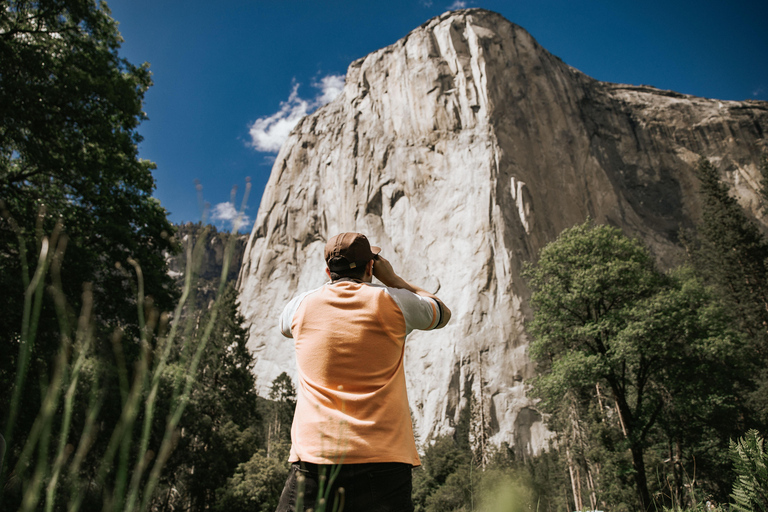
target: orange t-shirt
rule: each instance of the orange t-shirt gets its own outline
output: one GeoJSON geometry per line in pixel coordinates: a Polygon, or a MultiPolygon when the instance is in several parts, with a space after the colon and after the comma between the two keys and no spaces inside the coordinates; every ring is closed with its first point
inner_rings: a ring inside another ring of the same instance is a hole
{"type": "Polygon", "coordinates": [[[287,305],[280,319],[280,329],[285,336],[294,338],[298,371],[297,403],[291,433],[292,446],[289,461],[302,461],[319,464],[347,464],[377,462],[398,462],[420,465],[414,438],[406,389],[404,366],[405,337],[414,329],[434,329],[440,321],[440,310],[435,300],[405,290],[349,280],[339,280],[298,296],[287,305]]]}

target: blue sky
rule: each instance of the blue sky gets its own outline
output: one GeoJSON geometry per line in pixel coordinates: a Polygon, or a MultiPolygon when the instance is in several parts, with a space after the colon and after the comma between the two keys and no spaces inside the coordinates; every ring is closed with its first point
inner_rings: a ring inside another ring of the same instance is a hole
{"type": "Polygon", "coordinates": [[[120,54],[135,64],[150,62],[154,83],[144,99],[148,118],[139,129],[144,138],[139,155],[156,163],[157,197],[169,212],[172,222],[195,222],[203,218],[194,180],[201,184],[204,201],[210,204],[209,222],[230,230],[232,186],[238,186],[236,204],[239,208],[247,177],[253,186],[246,211],[250,229],[279,144],[293,120],[333,97],[350,62],[400,39],[427,20],[457,7],[480,7],[494,11],[529,31],[543,47],[570,65],[599,80],[653,86],[699,96],[729,100],[768,100],[768,2],[762,1],[619,0],[459,1],[422,0],[356,1],[241,0],[216,2],[197,0],[107,0],[125,41],[120,54]]]}

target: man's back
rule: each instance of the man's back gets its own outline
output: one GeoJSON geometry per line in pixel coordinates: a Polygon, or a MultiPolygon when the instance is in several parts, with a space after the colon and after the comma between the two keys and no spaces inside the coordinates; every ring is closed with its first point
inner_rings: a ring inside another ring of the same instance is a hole
{"type": "Polygon", "coordinates": [[[435,301],[401,290],[349,280],[341,280],[300,296],[286,308],[282,322],[283,333],[292,335],[295,341],[300,391],[292,433],[293,445],[291,459],[322,464],[338,463],[399,462],[418,465],[419,461],[413,437],[407,399],[403,361],[406,335],[414,328],[428,329],[434,327],[438,318],[435,301]]]}
{"type": "Polygon", "coordinates": [[[404,366],[405,338],[414,329],[428,330],[442,327],[450,320],[451,312],[435,295],[407,282],[395,273],[390,263],[379,254],[382,249],[370,246],[366,237],[359,233],[342,233],[331,238],[325,246],[326,272],[332,281],[318,289],[297,296],[286,306],[280,319],[280,329],[285,336],[295,340],[298,375],[297,403],[292,427],[291,470],[281,496],[278,512],[307,510],[325,498],[330,503],[344,503],[344,510],[351,512],[408,512],[413,510],[411,468],[420,464],[414,439],[406,390],[404,366]],[[375,275],[385,286],[371,284],[375,275]]]}

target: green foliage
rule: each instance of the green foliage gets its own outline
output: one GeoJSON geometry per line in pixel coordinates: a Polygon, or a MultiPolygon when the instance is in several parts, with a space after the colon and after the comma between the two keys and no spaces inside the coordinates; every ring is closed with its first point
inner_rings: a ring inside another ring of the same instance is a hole
{"type": "MultiPolygon", "coordinates": [[[[693,240],[687,242],[693,265],[706,281],[716,287],[725,302],[738,320],[740,328],[747,334],[754,344],[754,350],[764,358],[768,355],[768,277],[768,242],[754,221],[749,217],[730,193],[730,187],[720,179],[717,169],[707,159],[701,159],[696,172],[701,184],[700,193],[702,200],[702,219],[693,240]]],[[[761,168],[765,180],[768,175],[768,164],[765,159],[761,168]]],[[[763,188],[762,195],[768,199],[768,189],[763,188]]]]}
{"type": "Polygon", "coordinates": [[[760,191],[763,204],[763,211],[768,214],[768,154],[762,156],[760,168],[761,178],[761,187],[760,191]]]}
{"type": "MultiPolygon", "coordinates": [[[[745,342],[743,349],[744,359],[750,363],[751,383],[741,392],[752,412],[746,415],[748,424],[762,429],[768,426],[768,241],[757,223],[747,215],[730,192],[730,187],[722,181],[716,168],[706,158],[699,161],[698,174],[701,183],[700,194],[703,206],[702,218],[695,232],[686,235],[686,244],[692,264],[699,275],[717,291],[718,299],[733,318],[733,324],[741,332],[745,342]]],[[[762,179],[761,196],[764,203],[764,208],[768,208],[768,157],[764,155],[760,168],[762,179]]]]}
{"type": "Polygon", "coordinates": [[[470,462],[470,453],[460,448],[456,443],[452,437],[446,436],[439,438],[425,449],[425,455],[424,468],[429,476],[437,485],[441,485],[445,483],[450,475],[456,473],[462,468],[466,467],[470,462]]]}
{"type": "MultiPolygon", "coordinates": [[[[142,109],[144,93],[151,84],[148,66],[135,66],[118,56],[121,38],[106,6],[90,0],[43,0],[39,2],[7,1],[0,15],[0,192],[4,202],[4,220],[0,223],[1,273],[8,291],[20,292],[20,255],[40,252],[35,243],[38,232],[50,232],[60,222],[67,239],[67,260],[62,263],[63,289],[73,308],[80,304],[81,282],[91,282],[100,317],[112,323],[137,323],[129,279],[115,264],[130,269],[129,258],[139,262],[144,272],[146,291],[162,311],[172,308],[175,290],[165,271],[164,252],[173,248],[170,238],[173,230],[162,207],[150,196],[154,188],[153,163],[138,159],[138,124],[146,117],[142,109]],[[19,246],[19,236],[24,237],[27,247],[19,246]]],[[[19,308],[10,303],[1,328],[0,333],[16,332],[20,324],[19,308]]]]}
{"type": "Polygon", "coordinates": [[[483,472],[478,486],[479,506],[477,510],[484,512],[531,512],[537,509],[537,501],[539,505],[541,500],[536,500],[530,483],[520,477],[518,473],[507,468],[492,468],[483,472]]]}
{"type": "MultiPolygon", "coordinates": [[[[114,391],[116,399],[102,402],[100,414],[114,423],[120,421],[128,386],[142,355],[142,316],[153,309],[170,311],[178,295],[166,271],[165,254],[176,250],[171,238],[173,229],[158,201],[150,196],[154,188],[153,163],[138,159],[138,124],[146,117],[142,110],[143,95],[151,82],[147,66],[134,66],[117,55],[121,40],[116,25],[105,6],[90,0],[42,0],[38,2],[7,1],[0,10],[0,238],[0,345],[6,348],[0,362],[0,388],[12,391],[0,394],[0,418],[9,446],[6,462],[18,459],[46,399],[46,385],[56,377],[67,383],[71,375],[55,374],[62,347],[76,342],[75,332],[89,333],[89,354],[107,365],[100,374],[100,388],[114,391]],[[121,364],[115,360],[111,336],[118,329],[121,364]],[[78,330],[78,317],[83,311],[91,325],[78,330]],[[136,268],[140,268],[142,290],[137,289],[136,268]],[[18,408],[22,396],[25,407],[18,408]]],[[[86,423],[87,409],[73,402],[69,419],[74,425],[86,423]]],[[[105,449],[109,439],[100,437],[93,442],[105,449]]]]}
{"type": "Polygon", "coordinates": [[[740,512],[768,512],[768,455],[765,451],[764,440],[756,430],[751,430],[737,442],[731,442],[730,449],[731,458],[737,478],[734,484],[732,497],[734,501],[733,507],[740,512]]]}
{"type": "Polygon", "coordinates": [[[631,508],[650,508],[652,492],[648,482],[649,462],[655,473],[666,475],[658,481],[657,500],[681,503],[685,473],[696,460],[712,463],[710,476],[715,482],[727,439],[736,429],[736,387],[745,381],[736,338],[723,311],[689,268],[665,275],[655,268],[651,254],[637,242],[622,235],[618,229],[586,223],[564,231],[557,240],[544,248],[536,265],[529,266],[526,273],[534,292],[531,353],[544,371],[534,384],[534,393],[542,399],[539,406],[550,415],[547,423],[558,435],[559,447],[567,452],[566,463],[571,470],[577,509],[588,505],[578,502],[585,493],[594,509],[601,500],[616,503],[627,501],[621,483],[633,480],[637,503],[626,503],[631,508]],[[666,468],[660,455],[665,445],[675,447],[666,468]]]}
{"type": "Polygon", "coordinates": [[[144,94],[151,83],[148,65],[135,66],[118,55],[121,37],[105,3],[92,0],[43,0],[36,2],[9,0],[0,10],[0,267],[0,343],[5,349],[0,365],[0,421],[9,444],[0,471],[2,509],[141,510],[182,506],[194,510],[210,509],[215,503],[215,492],[263,443],[259,405],[253,390],[252,362],[233,287],[223,292],[237,238],[222,234],[224,260],[203,269],[208,232],[204,229],[187,244],[183,282],[173,283],[165,260],[179,249],[165,211],[152,196],[154,164],[138,159],[139,123],[147,117],[142,110],[144,94]],[[205,287],[203,300],[192,298],[197,287],[205,287]]]}
{"type": "Polygon", "coordinates": [[[415,510],[426,512],[466,512],[474,510],[493,512],[545,510],[566,512],[573,509],[566,505],[558,507],[554,498],[545,494],[552,490],[554,481],[548,471],[541,471],[543,465],[538,465],[538,473],[541,477],[538,489],[533,477],[533,461],[521,464],[509,457],[510,451],[505,448],[491,455],[483,468],[477,459],[473,460],[471,451],[457,443],[451,436],[442,436],[426,447],[422,460],[423,466],[414,470],[414,487],[413,498],[415,510]]]}
{"type": "Polygon", "coordinates": [[[290,407],[295,407],[296,401],[296,391],[290,378],[286,372],[282,372],[279,376],[274,379],[271,386],[269,397],[272,400],[282,403],[284,403],[290,407]]]}
{"type": "MultiPolygon", "coordinates": [[[[202,356],[195,385],[190,394],[189,402],[179,423],[184,433],[179,439],[175,450],[166,467],[165,476],[189,499],[192,510],[207,510],[215,504],[215,491],[223,486],[239,464],[247,460],[262,444],[260,428],[261,421],[252,370],[253,358],[246,346],[247,331],[243,326],[244,319],[238,312],[236,288],[230,283],[219,301],[221,313],[213,324],[208,341],[208,347],[202,356]]],[[[199,326],[191,334],[194,345],[201,343],[205,328],[211,322],[212,310],[201,313],[194,323],[199,326]]],[[[204,237],[200,242],[206,244],[204,237]]]]}
{"type": "Polygon", "coordinates": [[[611,391],[619,413],[627,444],[633,454],[633,466],[639,502],[644,509],[650,506],[643,449],[649,430],[655,424],[661,405],[656,398],[645,394],[649,378],[661,363],[642,346],[648,341],[627,331],[635,316],[634,311],[652,297],[664,284],[663,276],[655,269],[650,255],[639,243],[623,236],[619,230],[605,226],[594,226],[589,222],[564,231],[556,241],[543,248],[537,265],[528,267],[526,274],[534,291],[531,301],[536,313],[530,328],[535,340],[531,343],[531,355],[550,369],[537,381],[537,394],[543,398],[542,408],[555,416],[555,422],[563,427],[584,414],[577,409],[596,383],[611,391]]]}
{"type": "Polygon", "coordinates": [[[263,512],[269,512],[276,509],[283,486],[288,475],[288,469],[283,461],[267,456],[264,451],[260,450],[253,455],[250,460],[239,465],[233,476],[227,480],[226,485],[217,491],[217,502],[215,510],[221,512],[249,512],[256,510],[263,512]]]}
{"type": "MultiPolygon", "coordinates": [[[[225,253],[217,300],[208,311],[180,314],[191,293],[193,270],[189,271],[172,323],[144,300],[143,271],[134,263],[141,352],[129,369],[121,330],[112,334],[112,361],[93,349],[100,334],[90,294],[83,297],[84,306],[76,325],[70,328],[61,314],[61,345],[53,362],[50,378],[40,383],[42,406],[33,412],[33,426],[22,443],[4,459],[10,468],[9,485],[3,487],[3,506],[24,510],[35,510],[39,504],[48,510],[147,510],[162,503],[169,507],[173,490],[183,489],[185,506],[200,510],[213,506],[216,490],[240,463],[248,459],[260,444],[257,402],[253,391],[252,358],[245,345],[246,333],[237,310],[235,288],[224,289],[232,243],[225,253]],[[182,319],[190,320],[191,328],[181,329],[182,319]]],[[[58,284],[59,262],[67,258],[62,248],[49,257],[39,259],[34,278],[41,283],[49,275],[58,284]]],[[[32,300],[24,302],[25,333],[33,330],[42,311],[33,307],[42,291],[34,283],[32,300]]],[[[49,290],[59,311],[66,309],[66,298],[59,287],[53,285],[49,290]]],[[[194,248],[188,247],[187,269],[192,269],[193,253],[207,243],[202,237],[194,248]]]]}
{"type": "Polygon", "coordinates": [[[463,512],[472,510],[472,505],[473,497],[472,493],[473,485],[470,465],[466,465],[459,471],[450,474],[443,485],[439,486],[426,498],[424,510],[428,512],[463,512]]]}
{"type": "MultiPolygon", "coordinates": [[[[702,221],[695,236],[685,235],[692,264],[665,274],[655,269],[649,253],[615,229],[584,224],[567,231],[543,250],[539,262],[526,270],[534,293],[531,351],[543,371],[534,388],[551,429],[557,433],[557,443],[549,454],[538,457],[531,467],[536,490],[537,472],[558,473],[547,469],[549,458],[568,469],[568,478],[558,486],[573,497],[572,508],[607,508],[634,510],[649,502],[642,497],[642,474],[646,476],[647,494],[658,508],[702,510],[706,501],[724,502],[731,486],[732,473],[727,465],[728,441],[753,424],[764,425],[768,420],[766,347],[768,242],[755,222],[746,215],[710,163],[703,159],[699,165],[703,210],[702,221]],[[628,488],[635,487],[636,498],[627,495],[628,488]]],[[[768,159],[762,159],[763,197],[768,205],[768,159]]]]}
{"type": "Polygon", "coordinates": [[[535,497],[536,506],[535,510],[542,512],[570,512],[576,509],[569,498],[570,483],[567,465],[563,458],[561,451],[555,446],[549,446],[549,448],[530,460],[520,470],[530,478],[530,485],[535,497]]]}
{"type": "Polygon", "coordinates": [[[433,443],[426,446],[421,468],[414,470],[414,483],[413,500],[416,511],[433,512],[451,510],[469,502],[470,492],[471,453],[465,448],[461,448],[452,437],[448,436],[438,437],[433,443]]]}
{"type": "Polygon", "coordinates": [[[281,459],[287,458],[290,449],[291,429],[296,403],[296,391],[290,378],[287,373],[283,372],[273,380],[265,413],[267,420],[267,431],[266,436],[267,452],[269,456],[281,459]]]}

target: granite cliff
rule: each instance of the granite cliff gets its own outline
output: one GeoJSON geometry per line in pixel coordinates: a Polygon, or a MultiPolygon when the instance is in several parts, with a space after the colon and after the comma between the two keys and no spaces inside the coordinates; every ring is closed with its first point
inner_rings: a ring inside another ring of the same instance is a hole
{"type": "Polygon", "coordinates": [[[422,25],[399,41],[350,64],[343,94],[299,123],[278,154],[246,250],[239,278],[241,309],[250,327],[249,345],[257,360],[255,370],[261,395],[281,371],[295,372],[292,341],[281,337],[275,323],[282,307],[296,293],[325,283],[323,248],[328,237],[342,231],[364,231],[406,279],[438,293],[453,310],[453,322],[441,331],[411,335],[406,355],[410,400],[418,438],[423,442],[435,435],[452,432],[471,406],[473,422],[483,424],[495,443],[508,441],[519,454],[539,452],[549,435],[532,400],[526,394],[526,382],[536,372],[527,355],[528,288],[521,276],[522,266],[561,231],[588,218],[621,227],[627,234],[643,239],[665,267],[680,261],[679,228],[689,226],[700,212],[693,170],[700,154],[712,159],[748,210],[765,225],[757,200],[759,158],[768,145],[768,103],[709,100],[643,86],[620,85],[593,80],[546,51],[523,29],[492,12],[474,9],[449,12],[422,25]]]}
{"type": "Polygon", "coordinates": [[[216,299],[228,244],[232,241],[233,245],[229,270],[226,277],[227,283],[236,282],[242,263],[246,239],[245,235],[223,231],[219,232],[214,226],[198,223],[175,224],[176,232],[175,236],[181,247],[180,252],[167,258],[169,272],[176,282],[179,290],[183,289],[186,275],[187,259],[186,252],[190,245],[193,249],[201,237],[205,237],[205,243],[198,255],[198,259],[192,263],[195,270],[194,301],[186,304],[199,312],[208,309],[216,299]]]}

